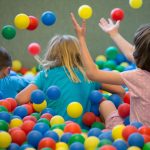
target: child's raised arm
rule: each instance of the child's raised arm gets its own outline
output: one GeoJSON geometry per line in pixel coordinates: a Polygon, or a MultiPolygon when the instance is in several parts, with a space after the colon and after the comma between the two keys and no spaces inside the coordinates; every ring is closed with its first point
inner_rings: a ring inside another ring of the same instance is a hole
{"type": "Polygon", "coordinates": [[[124,84],[124,83],[121,77],[120,73],[116,72],[112,72],[104,71],[97,69],[97,68],[91,57],[86,44],[85,36],[86,28],[86,24],[85,20],[82,21],[82,25],[80,26],[76,20],[73,14],[74,13],[71,13],[71,17],[77,36],[78,37],[81,49],[81,54],[84,66],[86,70],[86,74],[88,77],[90,79],[94,81],[101,82],[101,83],[116,84],[124,84]]]}
{"type": "Polygon", "coordinates": [[[122,52],[127,58],[128,59],[133,62],[134,62],[133,54],[134,50],[134,46],[131,44],[126,40],[122,37],[118,31],[120,23],[120,21],[115,22],[117,23],[112,23],[114,22],[110,19],[107,20],[109,21],[105,20],[107,19],[101,18],[99,22],[99,25],[101,29],[105,32],[109,34],[112,39],[117,45],[122,52]]]}

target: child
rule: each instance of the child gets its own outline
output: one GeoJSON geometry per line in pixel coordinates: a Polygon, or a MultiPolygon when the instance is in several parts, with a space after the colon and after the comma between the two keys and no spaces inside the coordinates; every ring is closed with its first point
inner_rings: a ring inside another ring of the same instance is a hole
{"type": "MultiPolygon", "coordinates": [[[[150,85],[150,51],[149,53],[150,47],[150,25],[148,24],[143,26],[139,28],[135,34],[134,39],[134,44],[135,50],[133,53],[133,57],[138,68],[138,69],[130,71],[126,71],[122,73],[114,72],[110,72],[104,71],[97,69],[88,51],[88,50],[85,39],[85,35],[86,27],[85,20],[83,20],[82,25],[82,26],[79,25],[76,20],[73,14],[71,12],[71,16],[73,24],[79,40],[81,48],[81,54],[84,64],[88,78],[94,81],[111,84],[116,84],[121,85],[125,84],[128,88],[130,92],[131,99],[130,110],[130,122],[137,121],[141,122],[145,125],[150,126],[150,119],[149,121],[150,116],[149,112],[150,102],[150,91],[149,93],[150,85]]],[[[113,107],[112,103],[111,102],[108,106],[107,101],[103,101],[100,105],[100,110],[106,121],[106,127],[108,128],[112,128],[116,125],[121,123],[121,119],[118,115],[116,110],[113,107]]],[[[129,44],[124,44],[127,45],[129,44]]]]}
{"type": "Polygon", "coordinates": [[[11,57],[7,51],[3,48],[0,48],[0,90],[2,94],[2,98],[4,98],[2,99],[10,97],[15,98],[16,94],[21,90],[27,86],[29,82],[23,78],[18,75],[14,76],[10,76],[9,73],[12,65],[12,61],[11,57]]]}
{"type": "MultiPolygon", "coordinates": [[[[45,94],[50,85],[54,85],[58,86],[61,90],[61,95],[59,99],[55,100],[49,100],[47,98],[48,107],[49,107],[55,110],[56,114],[59,115],[63,116],[65,120],[72,120],[81,123],[81,121],[82,117],[81,117],[77,119],[71,119],[67,114],[66,109],[69,103],[76,101],[80,103],[83,107],[84,112],[83,113],[90,110],[91,103],[88,99],[88,97],[91,91],[96,89],[96,83],[88,81],[87,77],[86,77],[82,61],[81,60],[80,48],[78,40],[74,36],[68,35],[55,35],[50,41],[47,52],[46,51],[45,57],[42,63],[43,63],[44,68],[45,69],[38,73],[38,74],[33,82],[27,87],[19,93],[16,97],[18,104],[22,104],[26,103],[30,101],[30,96],[33,91],[37,89],[43,90],[45,94]]],[[[114,92],[122,95],[124,94],[124,90],[121,86],[107,85],[101,85],[105,88],[114,92]]]]}

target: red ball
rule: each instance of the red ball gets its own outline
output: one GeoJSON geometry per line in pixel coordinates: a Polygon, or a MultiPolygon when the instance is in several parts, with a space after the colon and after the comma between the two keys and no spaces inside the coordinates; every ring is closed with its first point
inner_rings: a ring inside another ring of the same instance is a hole
{"type": "Polygon", "coordinates": [[[12,142],[18,144],[18,145],[22,145],[26,140],[26,135],[24,131],[20,129],[16,130],[18,129],[15,130],[11,132],[12,142]]]}
{"type": "Polygon", "coordinates": [[[133,133],[138,132],[138,129],[134,126],[128,125],[123,129],[122,134],[123,138],[127,141],[129,136],[133,133]]]}
{"type": "Polygon", "coordinates": [[[29,120],[34,121],[36,124],[37,120],[34,116],[26,116],[23,118],[23,122],[29,120]]]}
{"type": "Polygon", "coordinates": [[[33,31],[31,30],[35,30],[38,26],[39,23],[37,18],[34,16],[29,16],[29,18],[30,22],[28,27],[27,28],[27,29],[33,31]]]}
{"type": "Polygon", "coordinates": [[[43,113],[45,114],[42,114],[40,118],[45,118],[50,121],[53,116],[52,115],[48,113],[43,113]]]}
{"type": "Polygon", "coordinates": [[[106,145],[102,146],[99,150],[117,150],[114,146],[110,145],[106,145]]]}
{"type": "Polygon", "coordinates": [[[150,142],[150,135],[142,134],[142,135],[144,138],[144,143],[150,142]]]}
{"type": "Polygon", "coordinates": [[[130,104],[130,96],[129,92],[126,92],[124,98],[123,99],[124,103],[126,103],[130,104]]]}
{"type": "Polygon", "coordinates": [[[32,130],[35,124],[35,122],[30,120],[28,120],[22,123],[24,124],[21,125],[21,129],[26,133],[26,135],[32,130]]]}
{"type": "Polygon", "coordinates": [[[116,21],[121,20],[123,20],[124,16],[124,11],[123,10],[119,8],[116,8],[111,11],[111,16],[112,20],[116,21]]]}
{"type": "Polygon", "coordinates": [[[56,142],[51,138],[45,137],[47,138],[44,138],[40,141],[38,145],[38,149],[41,150],[43,148],[52,148],[50,149],[55,150],[56,144],[56,142]]]}
{"type": "Polygon", "coordinates": [[[22,67],[19,72],[23,75],[30,69],[23,67],[22,67]]]}
{"type": "Polygon", "coordinates": [[[67,132],[69,132],[74,134],[81,133],[81,129],[79,125],[76,123],[71,123],[73,122],[69,123],[65,126],[64,130],[65,134],[67,132]]]}
{"type": "Polygon", "coordinates": [[[15,99],[13,98],[7,98],[4,100],[8,101],[11,105],[11,112],[17,107],[17,103],[15,99]]]}
{"type": "Polygon", "coordinates": [[[32,55],[34,56],[39,54],[41,52],[41,48],[39,44],[37,43],[32,43],[30,44],[29,44],[28,48],[28,52],[32,55]]]}
{"type": "Polygon", "coordinates": [[[8,101],[4,100],[0,100],[0,106],[4,106],[10,113],[11,111],[11,103],[8,101]]]}
{"type": "Polygon", "coordinates": [[[82,120],[85,125],[90,126],[96,121],[96,117],[94,113],[92,112],[86,112],[83,116],[82,120]]]}
{"type": "Polygon", "coordinates": [[[23,106],[27,109],[28,115],[32,114],[34,111],[33,106],[32,108],[32,104],[24,104],[23,106]]]}
{"type": "Polygon", "coordinates": [[[150,135],[150,127],[146,126],[141,126],[138,130],[139,133],[147,135],[150,135]]]}
{"type": "Polygon", "coordinates": [[[130,105],[126,103],[122,103],[124,104],[120,104],[118,108],[118,112],[120,116],[120,117],[125,118],[129,116],[130,112],[130,105]]]}

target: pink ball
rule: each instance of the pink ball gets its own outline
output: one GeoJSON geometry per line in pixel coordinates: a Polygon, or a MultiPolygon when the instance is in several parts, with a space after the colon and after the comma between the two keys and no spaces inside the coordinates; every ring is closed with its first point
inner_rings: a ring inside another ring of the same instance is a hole
{"type": "Polygon", "coordinates": [[[28,52],[32,55],[34,56],[39,54],[41,52],[41,48],[39,44],[37,43],[32,43],[30,44],[29,44],[28,48],[28,52]]]}
{"type": "Polygon", "coordinates": [[[116,21],[121,20],[123,20],[124,16],[124,11],[123,10],[119,8],[116,8],[112,10],[110,15],[111,15],[112,20],[116,21]]]}
{"type": "Polygon", "coordinates": [[[120,104],[118,108],[118,112],[120,116],[120,117],[125,118],[129,116],[130,112],[130,105],[126,103],[122,103],[124,104],[120,104]]]}

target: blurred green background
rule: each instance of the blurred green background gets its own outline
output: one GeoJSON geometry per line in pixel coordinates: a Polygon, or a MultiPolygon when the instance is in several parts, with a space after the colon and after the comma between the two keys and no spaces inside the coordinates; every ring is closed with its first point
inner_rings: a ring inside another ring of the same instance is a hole
{"type": "Polygon", "coordinates": [[[37,17],[39,20],[39,25],[37,29],[33,31],[16,29],[16,36],[12,40],[8,40],[4,38],[0,34],[0,46],[5,47],[10,53],[14,59],[18,59],[22,62],[23,66],[29,67],[29,68],[37,64],[33,58],[27,51],[27,47],[30,43],[34,42],[38,42],[42,47],[42,51],[41,56],[43,55],[47,47],[48,42],[53,35],[58,34],[70,34],[75,35],[75,34],[70,17],[70,12],[74,13],[78,21],[81,22],[81,20],[78,14],[78,9],[81,5],[86,4],[91,6],[93,10],[93,14],[91,18],[87,22],[87,41],[88,47],[93,59],[100,54],[104,54],[105,49],[110,46],[115,46],[115,45],[108,35],[101,30],[98,25],[99,19],[102,17],[109,18],[111,10],[117,7],[123,9],[125,13],[124,19],[121,23],[120,30],[121,34],[128,40],[132,42],[132,39],[135,31],[139,25],[150,22],[149,16],[150,14],[150,0],[143,0],[143,6],[139,9],[134,9],[129,6],[128,0],[0,0],[0,15],[1,13],[0,22],[0,28],[2,31],[2,27],[9,24],[14,26],[14,19],[17,14],[24,13],[30,16],[31,15],[37,17]],[[51,26],[45,26],[40,20],[41,14],[46,11],[52,11],[56,14],[57,18],[56,23],[51,26]]]}

